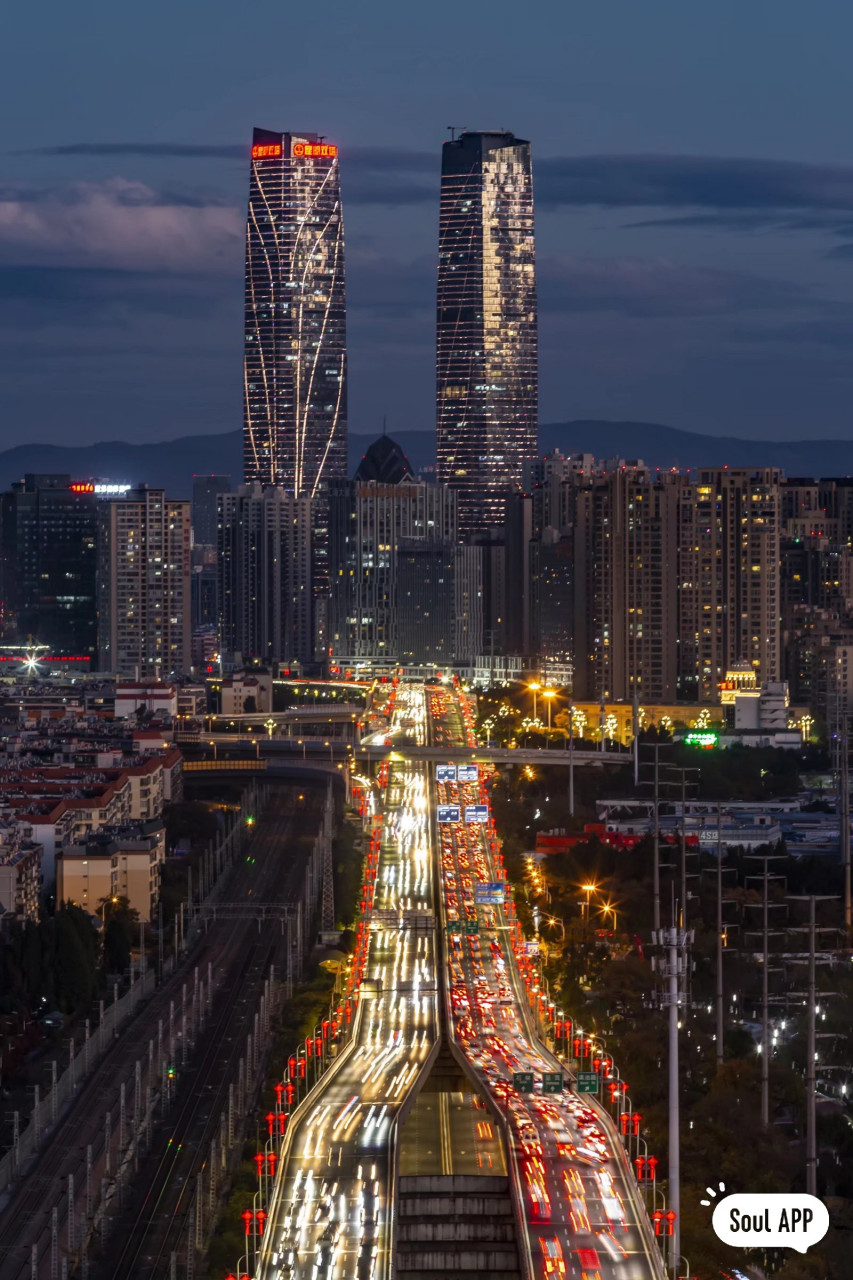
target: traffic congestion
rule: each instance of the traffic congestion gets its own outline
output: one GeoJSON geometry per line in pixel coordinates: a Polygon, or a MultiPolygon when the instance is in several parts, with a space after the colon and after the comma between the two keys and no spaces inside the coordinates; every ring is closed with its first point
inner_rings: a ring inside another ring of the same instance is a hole
{"type": "MultiPolygon", "coordinates": [[[[575,1092],[564,1067],[538,1039],[515,959],[515,949],[523,945],[505,897],[505,879],[493,825],[488,818],[488,780],[471,767],[447,768],[436,768],[436,806],[447,961],[447,993],[454,1037],[506,1120],[523,1201],[530,1260],[535,1274],[578,1280],[645,1280],[662,1275],[660,1256],[649,1239],[645,1214],[615,1130],[603,1110],[575,1092]]],[[[428,692],[434,742],[453,747],[476,745],[473,703],[455,691],[436,687],[428,692]]]]}

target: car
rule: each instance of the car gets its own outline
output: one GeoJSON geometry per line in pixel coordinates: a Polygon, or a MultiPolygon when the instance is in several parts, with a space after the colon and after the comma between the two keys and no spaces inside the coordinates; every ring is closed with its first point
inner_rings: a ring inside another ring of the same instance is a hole
{"type": "Polygon", "coordinates": [[[558,1238],[542,1238],[542,1246],[545,1276],[566,1277],[566,1265],[561,1246],[558,1238]]]}

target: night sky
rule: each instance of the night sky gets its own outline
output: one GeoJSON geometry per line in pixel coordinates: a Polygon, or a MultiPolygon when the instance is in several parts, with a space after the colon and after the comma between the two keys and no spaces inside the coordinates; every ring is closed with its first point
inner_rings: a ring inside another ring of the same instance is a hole
{"type": "Polygon", "coordinates": [[[848,435],[853,317],[853,168],[850,164],[852,8],[841,0],[721,0],[707,7],[679,0],[603,0],[582,4],[374,0],[316,5],[224,0],[53,3],[6,10],[0,96],[4,160],[0,202],[0,449],[26,441],[155,440],[240,426],[243,234],[251,127],[318,131],[340,146],[347,236],[351,431],[371,432],[387,413],[390,430],[433,428],[434,294],[440,149],[448,125],[508,129],[533,142],[540,308],[541,419],[635,418],[713,434],[786,439],[848,435]]]}

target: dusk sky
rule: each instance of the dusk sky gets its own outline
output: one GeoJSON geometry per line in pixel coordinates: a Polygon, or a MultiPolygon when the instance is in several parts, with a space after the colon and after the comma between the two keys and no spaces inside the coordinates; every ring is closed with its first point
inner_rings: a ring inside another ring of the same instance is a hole
{"type": "Polygon", "coordinates": [[[351,432],[371,432],[387,413],[390,430],[433,429],[434,304],[440,149],[448,125],[511,129],[533,143],[540,311],[541,421],[629,417],[719,435],[788,439],[849,435],[853,322],[853,167],[850,156],[852,8],[839,0],[721,0],[707,7],[675,0],[603,0],[590,4],[433,3],[418,6],[386,0],[310,5],[149,0],[138,7],[91,0],[85,5],[16,6],[6,11],[0,100],[5,152],[0,205],[0,449],[27,441],[156,440],[241,426],[243,225],[252,127],[318,131],[340,146],[347,245],[351,432]]]}

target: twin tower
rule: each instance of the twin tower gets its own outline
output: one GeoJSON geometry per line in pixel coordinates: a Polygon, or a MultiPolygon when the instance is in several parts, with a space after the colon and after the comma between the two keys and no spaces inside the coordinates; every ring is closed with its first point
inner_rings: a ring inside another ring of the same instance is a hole
{"type": "MultiPolygon", "coordinates": [[[[436,337],[438,482],[457,490],[459,535],[464,541],[503,524],[507,496],[520,488],[524,459],[536,456],[538,387],[534,223],[530,144],[506,132],[462,132],[442,148],[436,337]]],[[[347,370],[344,242],[338,147],[316,134],[276,133],[255,129],[252,147],[246,249],[244,395],[244,479],[279,484],[299,496],[320,497],[330,479],[347,477],[347,370]]]]}

